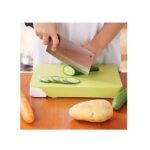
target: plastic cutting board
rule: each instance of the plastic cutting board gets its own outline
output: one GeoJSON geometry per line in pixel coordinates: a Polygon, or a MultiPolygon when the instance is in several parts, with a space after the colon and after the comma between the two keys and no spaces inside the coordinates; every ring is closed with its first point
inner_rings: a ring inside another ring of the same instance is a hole
{"type": "Polygon", "coordinates": [[[80,79],[81,83],[77,84],[68,84],[48,83],[44,83],[40,82],[40,78],[46,76],[68,76],[64,74],[63,75],[63,70],[64,64],[38,64],[34,68],[30,84],[30,95],[34,97],[43,97],[47,96],[50,97],[81,97],[110,98],[114,98],[117,94],[122,88],[122,84],[120,78],[116,65],[111,64],[103,65],[96,65],[100,68],[100,72],[93,72],[88,75],[79,75],[74,77],[80,79]],[[40,90],[46,95],[44,96],[40,95],[38,91],[40,90]]]}

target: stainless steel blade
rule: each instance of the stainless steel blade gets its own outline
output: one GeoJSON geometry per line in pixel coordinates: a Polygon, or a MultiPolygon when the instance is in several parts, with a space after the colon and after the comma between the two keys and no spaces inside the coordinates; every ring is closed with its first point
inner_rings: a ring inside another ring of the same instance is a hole
{"type": "Polygon", "coordinates": [[[56,51],[52,51],[51,49],[52,45],[52,40],[50,40],[46,51],[63,62],[73,67],[79,71],[87,75],[88,75],[95,56],[94,53],[93,53],[90,51],[77,45],[70,41],[60,36],[59,37],[60,42],[58,47],[56,51]]]}

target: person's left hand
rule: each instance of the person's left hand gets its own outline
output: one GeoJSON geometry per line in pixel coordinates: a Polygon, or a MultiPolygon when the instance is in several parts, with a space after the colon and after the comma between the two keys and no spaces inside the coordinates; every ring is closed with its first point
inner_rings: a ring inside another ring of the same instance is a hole
{"type": "Polygon", "coordinates": [[[97,56],[98,57],[100,55],[101,51],[96,41],[94,40],[90,40],[92,41],[84,42],[85,43],[81,44],[81,47],[85,48],[94,53],[95,55],[95,60],[97,56]]]}

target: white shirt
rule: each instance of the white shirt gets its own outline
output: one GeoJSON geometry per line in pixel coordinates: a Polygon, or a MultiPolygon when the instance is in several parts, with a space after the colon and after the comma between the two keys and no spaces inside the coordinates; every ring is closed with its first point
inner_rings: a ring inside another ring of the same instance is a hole
{"type": "MultiPolygon", "coordinates": [[[[80,45],[84,42],[91,40],[93,40],[92,39],[96,33],[98,31],[102,28],[103,24],[104,23],[60,23],[59,25],[59,29],[58,33],[62,36],[66,38],[79,45],[80,45]]],[[[103,51],[97,58],[94,62],[94,64],[116,64],[119,70],[120,70],[121,60],[121,53],[119,45],[120,39],[120,33],[115,36],[114,38],[107,46],[103,51]]],[[[41,63],[62,63],[59,60],[46,52],[46,47],[48,46],[43,45],[43,44],[42,40],[37,37],[36,36],[34,44],[33,59],[33,65],[35,65],[41,63]]]]}

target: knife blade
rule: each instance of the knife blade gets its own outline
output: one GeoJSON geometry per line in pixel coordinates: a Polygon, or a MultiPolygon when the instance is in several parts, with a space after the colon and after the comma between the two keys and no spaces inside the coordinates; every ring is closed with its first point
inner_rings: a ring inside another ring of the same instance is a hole
{"type": "Polygon", "coordinates": [[[56,51],[52,51],[51,49],[52,45],[52,40],[50,40],[46,50],[47,52],[60,60],[65,63],[71,66],[77,70],[83,73],[84,74],[88,75],[92,64],[93,63],[95,54],[90,51],[75,44],[71,41],[66,39],[63,37],[59,35],[58,34],[59,40],[59,44],[56,51]]]}

